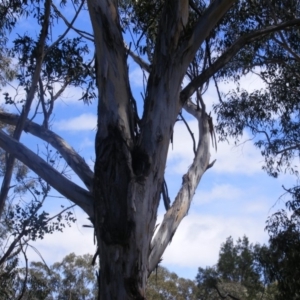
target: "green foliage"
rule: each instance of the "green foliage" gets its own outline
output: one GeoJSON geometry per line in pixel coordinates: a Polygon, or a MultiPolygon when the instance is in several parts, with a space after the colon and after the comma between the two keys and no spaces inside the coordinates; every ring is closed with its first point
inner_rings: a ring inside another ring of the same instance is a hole
{"type": "Polygon", "coordinates": [[[300,268],[299,263],[300,259],[300,255],[299,251],[300,247],[300,229],[299,206],[299,186],[291,191],[288,191],[294,196],[292,200],[287,202],[287,208],[293,211],[289,214],[283,210],[279,211],[268,219],[266,228],[270,234],[269,247],[266,258],[264,262],[268,271],[268,275],[271,281],[277,281],[279,294],[278,299],[298,299],[300,296],[299,292],[300,290],[300,284],[298,279],[300,275],[300,268]]]}
{"type": "Polygon", "coordinates": [[[19,271],[18,267],[19,259],[16,255],[11,258],[9,258],[4,266],[0,266],[0,299],[3,300],[10,299],[14,299],[16,295],[17,291],[17,286],[18,286],[21,279],[19,275],[19,271]]]}
{"type": "MultiPolygon", "coordinates": [[[[27,270],[28,276],[26,283],[26,288],[22,299],[39,300],[52,300],[56,299],[67,300],[71,299],[76,300],[89,300],[96,299],[98,294],[97,273],[97,267],[92,265],[93,256],[89,254],[82,255],[82,256],[72,253],[63,258],[62,262],[57,262],[48,267],[43,262],[32,262],[27,270]]],[[[157,271],[151,274],[148,281],[146,296],[150,300],[164,299],[189,300],[199,299],[196,296],[197,288],[195,282],[187,279],[182,278],[163,267],[158,267],[157,271]]],[[[26,270],[25,268],[17,268],[17,259],[7,265],[5,282],[11,284],[2,287],[0,282],[0,293],[9,293],[9,296],[0,294],[0,299],[14,299],[9,297],[17,297],[20,293],[23,286],[26,270]]]]}
{"type": "MultiPolygon", "coordinates": [[[[272,176],[276,177],[282,172],[290,172],[298,176],[298,168],[294,161],[299,155],[299,148],[300,134],[298,129],[300,124],[299,88],[299,53],[300,47],[299,42],[300,34],[297,27],[292,27],[282,32],[275,32],[257,39],[255,42],[247,43],[243,49],[217,74],[218,80],[228,80],[233,77],[237,84],[236,88],[222,97],[222,101],[214,107],[218,117],[218,129],[221,139],[226,139],[230,136],[238,139],[242,134],[244,130],[250,131],[254,137],[255,144],[260,150],[265,159],[264,169],[272,176]],[[265,88],[249,92],[240,88],[239,83],[241,77],[252,72],[257,74],[264,84],[265,88]]],[[[300,16],[300,8],[297,1],[281,0],[283,1],[262,1],[260,6],[251,1],[240,1],[239,6],[235,6],[223,21],[223,29],[226,33],[220,42],[218,52],[231,45],[239,35],[246,36],[248,32],[254,30],[258,32],[264,28],[280,22],[287,22],[300,16]],[[230,19],[234,14],[235,18],[230,19]],[[282,6],[286,9],[281,10],[282,6]]]]}
{"type": "Polygon", "coordinates": [[[199,299],[222,299],[222,297],[227,297],[233,299],[275,299],[275,293],[274,288],[271,284],[265,287],[267,280],[266,275],[265,266],[262,262],[261,246],[250,244],[248,239],[245,235],[242,239],[239,238],[236,243],[234,243],[232,237],[227,238],[226,242],[221,245],[217,266],[204,268],[199,268],[196,279],[198,288],[198,295],[199,299]]]}
{"type": "Polygon", "coordinates": [[[29,270],[29,277],[26,294],[31,299],[45,299],[49,300],[60,299],[70,299],[79,300],[83,299],[88,300],[96,299],[97,292],[96,267],[91,265],[92,259],[92,255],[86,254],[82,256],[76,256],[73,252],[65,257],[62,261],[54,264],[48,268],[43,263],[35,262],[31,263],[29,270]]]}
{"type": "MultiPolygon", "coordinates": [[[[238,140],[245,130],[253,135],[256,146],[260,149],[265,161],[263,168],[270,175],[276,178],[282,173],[294,174],[297,181],[293,187],[285,188],[286,210],[280,210],[268,219],[266,228],[270,235],[269,251],[264,260],[268,274],[267,279],[272,282],[277,282],[278,293],[278,299],[291,299],[299,297],[299,287],[298,282],[295,278],[299,278],[298,256],[300,227],[299,210],[300,189],[298,181],[299,171],[299,165],[297,161],[300,155],[300,113],[299,88],[300,46],[299,42],[300,34],[298,27],[289,27],[287,31],[273,32],[247,44],[217,75],[218,81],[227,81],[233,77],[238,85],[235,89],[226,95],[222,95],[222,101],[214,107],[218,117],[218,124],[217,128],[220,138],[224,140],[231,136],[238,140]],[[239,84],[241,77],[252,72],[257,74],[266,87],[249,92],[240,88],[239,84]]],[[[247,35],[250,30],[260,31],[267,26],[289,21],[300,16],[300,9],[298,1],[282,0],[280,1],[261,1],[259,6],[253,1],[239,1],[239,5],[235,6],[223,21],[224,38],[219,44],[219,51],[231,45],[239,34],[247,35]]]]}
{"type": "Polygon", "coordinates": [[[179,276],[174,273],[169,272],[166,268],[162,267],[158,267],[156,271],[151,274],[148,281],[146,293],[146,297],[148,300],[165,299],[188,300],[192,300],[196,299],[196,287],[195,282],[190,280],[178,277],[179,276]]]}

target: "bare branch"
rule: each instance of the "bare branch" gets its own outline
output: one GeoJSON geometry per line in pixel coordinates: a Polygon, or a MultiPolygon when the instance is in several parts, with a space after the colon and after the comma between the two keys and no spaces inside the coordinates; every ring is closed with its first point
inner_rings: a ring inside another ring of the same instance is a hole
{"type": "Polygon", "coordinates": [[[23,145],[6,134],[1,130],[0,133],[0,147],[13,155],[19,160],[25,164],[39,176],[48,183],[55,189],[64,196],[69,199],[80,207],[88,214],[90,218],[93,218],[93,198],[91,194],[86,190],[85,190],[66,178],[48,164],[41,158],[29,149],[23,145]]]}
{"type": "Polygon", "coordinates": [[[21,300],[23,297],[27,287],[28,273],[28,259],[26,254],[26,250],[23,250],[23,248],[21,245],[21,250],[23,254],[25,261],[25,276],[23,284],[20,295],[19,296],[17,300],[21,300]]]}
{"type": "MultiPolygon", "coordinates": [[[[93,42],[94,42],[93,35],[89,33],[82,30],[78,29],[73,26],[74,23],[72,19],[72,22],[70,23],[63,15],[53,3],[51,4],[55,12],[64,22],[68,27],[69,28],[71,28],[77,33],[81,36],[93,42]]],[[[81,5],[83,5],[85,1],[84,2],[83,0],[81,5]]],[[[81,8],[77,11],[79,12],[79,11],[81,8]]]]}
{"type": "Polygon", "coordinates": [[[170,200],[168,190],[167,184],[165,180],[166,179],[164,179],[162,187],[162,196],[164,204],[166,210],[167,212],[170,207],[170,200]]]}
{"type": "Polygon", "coordinates": [[[180,97],[183,104],[190,97],[191,97],[196,90],[213,76],[217,72],[227,64],[245,45],[272,32],[281,30],[300,24],[300,19],[295,19],[290,21],[284,22],[278,25],[273,25],[244,35],[237,39],[237,41],[225,52],[209,67],[198,76],[189,83],[182,91],[180,97]]]}
{"type": "MultiPolygon", "coordinates": [[[[67,27],[68,26],[64,33],[61,35],[59,37],[52,45],[48,48],[46,53],[48,53],[53,48],[57,45],[58,45],[60,41],[64,38],[73,26],[73,25],[77,18],[83,6],[85,1],[83,0],[82,1],[72,20],[70,24],[68,21],[67,27]]],[[[54,4],[52,2],[51,4],[52,6],[57,13],[58,10],[54,4]]],[[[58,16],[62,16],[61,14],[58,16]]]]}
{"type": "MultiPolygon", "coordinates": [[[[24,126],[24,131],[32,134],[47,142],[59,152],[71,168],[78,176],[83,182],[91,192],[93,188],[93,180],[94,174],[81,156],[62,138],[53,132],[41,126],[36,123],[32,122],[27,119],[24,126]]],[[[0,118],[1,122],[12,125],[16,125],[18,121],[19,117],[18,115],[0,112],[0,118]]]]}
{"type": "Polygon", "coordinates": [[[196,154],[196,144],[194,136],[194,134],[191,130],[187,122],[183,116],[181,112],[180,115],[180,116],[186,127],[188,131],[191,136],[193,143],[193,149],[195,156],[196,154]]]}
{"type": "Polygon", "coordinates": [[[75,207],[75,204],[71,205],[59,212],[59,213],[55,215],[50,218],[48,218],[46,222],[47,222],[47,223],[56,218],[59,216],[61,216],[65,211],[69,210],[74,207],[75,207]]]}

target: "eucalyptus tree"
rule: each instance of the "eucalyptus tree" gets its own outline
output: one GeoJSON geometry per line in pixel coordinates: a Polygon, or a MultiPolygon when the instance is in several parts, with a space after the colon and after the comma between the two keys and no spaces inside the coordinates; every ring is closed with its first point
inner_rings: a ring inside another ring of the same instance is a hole
{"type": "MultiPolygon", "coordinates": [[[[0,120],[16,127],[12,138],[0,131],[0,145],[9,155],[0,197],[0,208],[4,206],[8,193],[15,158],[21,161],[56,190],[82,208],[87,214],[94,226],[98,247],[97,253],[100,257],[99,296],[103,299],[144,299],[147,277],[155,269],[181,221],[187,214],[195,191],[202,176],[215,163],[209,159],[211,138],[215,144],[213,120],[206,110],[205,92],[212,78],[219,93],[218,80],[235,80],[255,67],[272,66],[272,57],[268,51],[275,42],[271,39],[277,35],[297,32],[300,24],[296,1],[272,1],[234,0],[195,1],[179,0],[155,1],[115,1],[87,0],[87,7],[84,1],[71,1],[75,10],[74,17],[70,21],[51,0],[16,2],[31,20],[36,20],[40,30],[38,36],[21,35],[16,38],[13,49],[20,71],[17,78],[27,92],[20,115],[1,113],[0,120]],[[56,101],[69,85],[83,88],[83,99],[89,101],[96,96],[98,103],[98,122],[95,144],[95,168],[93,173],[82,157],[71,148],[66,141],[49,129],[48,124],[56,101]],[[167,155],[175,124],[183,109],[198,121],[198,139],[194,143],[194,161],[183,177],[182,184],[173,202],[169,203],[164,177],[167,155]],[[28,132],[51,144],[60,154],[83,182],[83,188],[66,178],[52,166],[19,141],[22,131],[28,132]],[[137,111],[137,104],[131,91],[127,61],[129,56],[148,74],[142,111],[137,111]],[[85,12],[87,8],[93,32],[88,32],[75,22],[81,11],[85,12]],[[157,231],[155,227],[157,211],[161,195],[164,199],[167,212],[157,231]],[[58,21],[66,25],[65,30],[56,35],[58,40],[53,41],[53,30],[58,21]],[[33,118],[40,109],[44,117],[42,123],[33,122],[33,118]],[[256,64],[255,57],[266,57],[262,64],[256,64]],[[135,36],[131,42],[126,44],[129,32],[135,36]],[[37,106],[29,120],[29,113],[36,102],[37,106]],[[190,82],[183,86],[185,75],[190,82]]],[[[239,110],[224,105],[218,111],[225,110],[224,117],[234,115],[235,124],[239,124],[239,110]]],[[[268,107],[262,96],[253,99],[264,109],[268,112],[268,107]]],[[[14,103],[8,95],[5,102],[14,103]]],[[[285,48],[285,44],[278,43],[278,48],[285,48]]],[[[220,92],[220,104],[225,103],[220,92]]],[[[61,1],[61,7],[65,6],[67,1],[61,1]]]]}

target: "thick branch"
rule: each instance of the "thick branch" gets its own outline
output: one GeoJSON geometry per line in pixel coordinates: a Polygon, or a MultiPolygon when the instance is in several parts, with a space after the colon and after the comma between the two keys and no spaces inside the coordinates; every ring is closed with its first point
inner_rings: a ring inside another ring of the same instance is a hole
{"type": "Polygon", "coordinates": [[[32,170],[39,176],[48,183],[55,189],[64,196],[79,206],[88,214],[91,219],[93,218],[93,198],[90,193],[72,182],[66,178],[62,175],[56,170],[48,164],[41,158],[29,149],[6,134],[1,130],[0,133],[0,147],[9,153],[22,162],[32,170]]]}
{"type": "MultiPolygon", "coordinates": [[[[71,168],[78,176],[83,182],[90,191],[92,191],[93,185],[93,180],[94,174],[81,156],[63,139],[59,136],[53,132],[27,119],[25,123],[24,130],[26,132],[28,132],[47,142],[59,152],[66,161],[71,168]]],[[[1,122],[11,125],[16,125],[18,121],[19,117],[18,115],[0,112],[0,118],[1,122]]]]}
{"type": "Polygon", "coordinates": [[[194,58],[195,54],[205,39],[214,28],[216,25],[223,17],[230,8],[237,0],[214,0],[210,6],[205,11],[202,16],[194,27],[192,34],[190,37],[182,46],[179,53],[179,57],[182,57],[183,53],[185,54],[189,63],[194,58]]]}
{"type": "MultiPolygon", "coordinates": [[[[208,120],[208,116],[203,107],[201,112],[198,110],[197,118],[199,122],[199,141],[196,154],[193,162],[187,173],[183,177],[183,181],[182,186],[176,197],[175,201],[171,207],[166,213],[162,222],[158,230],[151,243],[151,251],[149,257],[149,273],[151,273],[157,265],[168,244],[169,244],[182,219],[187,215],[193,196],[202,176],[209,166],[210,152],[209,154],[210,144],[210,137],[208,120]]],[[[193,114],[196,115],[196,110],[193,114]]]]}
{"type": "Polygon", "coordinates": [[[282,30],[289,27],[300,24],[300,19],[296,19],[290,21],[284,22],[279,25],[273,25],[250,33],[245,35],[238,38],[236,42],[225,52],[208,68],[193,80],[182,90],[180,98],[183,104],[189,97],[191,97],[196,90],[207,81],[217,72],[227,64],[245,45],[272,32],[282,30]]]}

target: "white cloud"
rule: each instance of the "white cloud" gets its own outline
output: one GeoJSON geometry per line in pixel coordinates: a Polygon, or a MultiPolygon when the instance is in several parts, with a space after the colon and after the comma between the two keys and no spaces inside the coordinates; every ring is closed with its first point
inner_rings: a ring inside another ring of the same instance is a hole
{"type": "Polygon", "coordinates": [[[232,217],[207,215],[208,214],[194,214],[196,213],[186,216],[176,232],[170,245],[166,250],[163,256],[163,264],[171,267],[191,267],[195,268],[195,277],[196,275],[198,266],[199,267],[211,266],[217,263],[218,256],[221,244],[224,243],[227,237],[232,236],[234,240],[246,234],[251,243],[263,243],[267,242],[267,233],[263,231],[265,219],[262,218],[248,217],[244,215],[232,217]]]}
{"type": "MultiPolygon", "coordinates": [[[[233,146],[234,142],[233,139],[229,139],[229,143],[226,142],[218,143],[218,148],[217,152],[211,146],[211,160],[217,160],[211,171],[219,173],[230,173],[247,174],[249,175],[257,172],[261,172],[262,158],[258,149],[253,145],[251,141],[239,144],[241,146],[233,146]]],[[[193,143],[191,137],[183,123],[180,123],[175,125],[173,143],[173,150],[171,144],[170,147],[167,165],[169,169],[168,171],[178,174],[182,174],[186,172],[188,167],[192,162],[194,156],[193,151],[193,143]]],[[[197,122],[193,120],[188,122],[189,126],[194,134],[196,142],[197,142],[198,133],[197,122]]],[[[249,135],[245,132],[242,139],[245,141],[249,140],[249,135]]]]}
{"type": "Polygon", "coordinates": [[[130,71],[129,75],[130,83],[135,87],[143,87],[144,80],[148,78],[148,74],[149,73],[145,72],[139,68],[136,68],[132,70],[134,71],[130,71]]]}
{"type": "Polygon", "coordinates": [[[66,131],[70,130],[73,131],[77,131],[92,130],[96,129],[97,123],[97,119],[96,115],[89,113],[85,113],[77,117],[59,121],[55,122],[55,127],[59,130],[66,131]]]}
{"type": "Polygon", "coordinates": [[[202,189],[198,189],[197,194],[194,197],[193,204],[198,205],[200,205],[206,203],[213,202],[217,200],[228,201],[238,200],[242,198],[245,191],[233,185],[227,183],[223,184],[214,185],[213,189],[208,191],[203,191],[202,189]]]}
{"type": "Polygon", "coordinates": [[[212,169],[213,172],[224,173],[237,173],[251,175],[257,172],[261,172],[261,168],[263,159],[259,151],[253,144],[249,139],[248,133],[244,133],[243,140],[249,142],[242,143],[238,146],[234,146],[234,140],[230,138],[229,143],[224,142],[222,143],[218,143],[218,149],[217,153],[212,153],[212,158],[218,160],[212,169]]]}
{"type": "MultiPolygon", "coordinates": [[[[82,211],[76,212],[77,223],[72,225],[72,227],[66,227],[63,232],[55,232],[53,235],[47,234],[43,240],[39,240],[33,243],[33,246],[36,247],[41,254],[48,265],[52,264],[55,262],[61,261],[65,256],[73,252],[77,255],[80,255],[88,253],[93,254],[95,253],[96,247],[93,242],[93,236],[94,232],[93,228],[85,228],[81,225],[89,225],[90,223],[87,219],[87,217],[82,211]]],[[[29,253],[29,259],[35,261],[40,260],[39,256],[32,250],[29,253]]]]}
{"type": "Polygon", "coordinates": [[[79,148],[79,149],[83,149],[91,147],[94,147],[95,144],[94,141],[87,137],[82,137],[84,138],[80,141],[79,148]]]}
{"type": "MultiPolygon", "coordinates": [[[[249,93],[254,91],[255,90],[259,90],[265,88],[266,88],[266,86],[259,76],[253,73],[249,73],[246,75],[241,77],[240,81],[239,82],[239,87],[248,91],[249,93]]],[[[237,84],[232,81],[228,82],[223,82],[219,83],[219,87],[222,92],[226,93],[232,89],[236,89],[237,85],[237,84]]],[[[260,68],[258,67],[253,70],[258,73],[260,72],[260,68]]]]}

